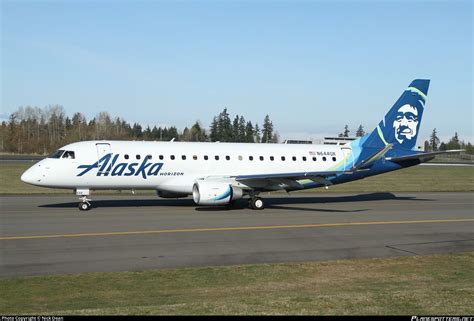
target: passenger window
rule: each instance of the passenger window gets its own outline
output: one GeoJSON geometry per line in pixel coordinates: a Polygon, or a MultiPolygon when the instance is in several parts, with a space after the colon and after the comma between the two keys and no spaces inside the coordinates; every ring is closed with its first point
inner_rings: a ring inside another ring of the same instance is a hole
{"type": "Polygon", "coordinates": [[[215,160],[219,160],[219,156],[217,155],[215,155],[215,160]]]}
{"type": "Polygon", "coordinates": [[[186,160],[186,156],[184,155],[182,155],[182,160],[186,160]]]}
{"type": "Polygon", "coordinates": [[[272,156],[270,156],[270,160],[273,161],[274,161],[274,157],[272,156]]]}
{"type": "Polygon", "coordinates": [[[136,155],[136,159],[139,160],[141,158],[140,155],[136,155]]]}
{"type": "Polygon", "coordinates": [[[230,160],[230,156],[226,156],[226,160],[230,160]]]}
{"type": "Polygon", "coordinates": [[[314,160],[312,161],[316,161],[317,160],[316,157],[311,158],[314,160]]]}
{"type": "Polygon", "coordinates": [[[152,155],[147,155],[147,159],[151,160],[152,159],[152,155]]]}
{"type": "Polygon", "coordinates": [[[326,161],[326,157],[321,158],[324,160],[322,161],[326,161]]]}
{"type": "Polygon", "coordinates": [[[197,155],[193,155],[193,160],[197,160],[198,159],[197,155]]]}
{"type": "Polygon", "coordinates": [[[249,156],[249,160],[252,161],[253,161],[253,156],[249,156]]]}
{"type": "MultiPolygon", "coordinates": [[[[159,159],[162,160],[164,159],[164,156],[163,155],[159,155],[159,159]]],[[[128,157],[127,158],[128,160],[128,157]]]]}
{"type": "Polygon", "coordinates": [[[265,159],[263,158],[265,157],[261,156],[259,157],[260,161],[263,161],[265,159]]]}
{"type": "Polygon", "coordinates": [[[335,163],[336,160],[336,157],[332,157],[332,159],[335,163]]]}
{"type": "Polygon", "coordinates": [[[294,161],[298,160],[297,159],[296,156],[293,156],[292,159],[294,161]]]}
{"type": "Polygon", "coordinates": [[[281,160],[284,161],[285,161],[285,156],[281,156],[281,160]]]}
{"type": "Polygon", "coordinates": [[[204,157],[204,160],[208,160],[208,156],[206,154],[204,157]]]}
{"type": "Polygon", "coordinates": [[[240,155],[239,154],[238,158],[241,162],[243,159],[244,158],[240,155]]]}
{"type": "Polygon", "coordinates": [[[304,155],[302,158],[303,161],[306,161],[307,159],[304,155]]]}
{"type": "Polygon", "coordinates": [[[127,154],[125,154],[124,157],[125,159],[129,159],[129,155],[127,154]]]}
{"type": "Polygon", "coordinates": [[[49,156],[47,157],[50,158],[60,158],[61,156],[64,152],[64,150],[58,150],[56,151],[49,156]]]}
{"type": "Polygon", "coordinates": [[[66,151],[62,156],[62,158],[69,159],[74,159],[75,157],[75,153],[72,151],[66,151]]]}
{"type": "Polygon", "coordinates": [[[172,154],[170,157],[171,160],[174,160],[175,158],[174,154],[173,156],[172,154]]]}

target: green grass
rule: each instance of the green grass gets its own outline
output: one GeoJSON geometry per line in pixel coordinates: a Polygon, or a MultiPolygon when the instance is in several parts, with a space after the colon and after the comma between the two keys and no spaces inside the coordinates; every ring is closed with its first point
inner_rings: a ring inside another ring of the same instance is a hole
{"type": "Polygon", "coordinates": [[[122,272],[11,278],[0,278],[0,314],[186,314],[396,314],[419,315],[472,315],[474,311],[474,252],[454,254],[377,259],[353,260],[307,263],[269,264],[237,266],[152,270],[140,272],[122,272]]]}
{"type": "MultiPolygon", "coordinates": [[[[470,167],[434,166],[416,166],[413,167],[360,180],[330,187],[328,191],[320,188],[308,191],[321,193],[332,192],[348,193],[359,192],[439,192],[444,191],[451,192],[474,191],[474,166],[470,167]]],[[[32,162],[0,162],[0,194],[47,194],[54,193],[71,194],[70,190],[51,189],[32,186],[21,182],[20,178],[22,173],[34,163],[32,162]]],[[[146,194],[154,193],[154,191],[139,191],[139,193],[146,194]]],[[[123,191],[124,194],[129,194],[129,191],[123,191]]],[[[111,193],[102,191],[99,193],[111,193]]]]}

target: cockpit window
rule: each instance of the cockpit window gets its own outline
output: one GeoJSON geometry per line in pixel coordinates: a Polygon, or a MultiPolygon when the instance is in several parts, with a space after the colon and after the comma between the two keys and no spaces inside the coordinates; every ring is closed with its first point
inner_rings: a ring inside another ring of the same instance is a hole
{"type": "Polygon", "coordinates": [[[60,158],[61,156],[64,152],[64,150],[58,150],[56,151],[47,157],[50,158],[60,158]]]}
{"type": "Polygon", "coordinates": [[[75,154],[74,151],[67,151],[63,154],[62,158],[70,159],[74,159],[75,158],[75,154]]]}

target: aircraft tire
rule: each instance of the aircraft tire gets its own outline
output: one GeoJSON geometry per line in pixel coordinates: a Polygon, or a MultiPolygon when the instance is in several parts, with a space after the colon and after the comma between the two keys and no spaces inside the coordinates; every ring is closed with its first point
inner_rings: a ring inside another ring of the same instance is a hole
{"type": "Polygon", "coordinates": [[[266,207],[265,206],[263,199],[259,197],[253,197],[255,198],[251,198],[249,202],[250,206],[251,209],[258,210],[262,210],[266,207]]]}
{"type": "Polygon", "coordinates": [[[91,207],[89,203],[85,202],[80,202],[78,206],[78,208],[82,211],[88,211],[90,208],[91,207]]]}

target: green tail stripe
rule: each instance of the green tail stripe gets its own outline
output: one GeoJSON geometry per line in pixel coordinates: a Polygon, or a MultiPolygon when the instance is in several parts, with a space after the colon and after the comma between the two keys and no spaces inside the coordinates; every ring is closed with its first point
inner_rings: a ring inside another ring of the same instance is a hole
{"type": "Polygon", "coordinates": [[[418,93],[422,98],[426,101],[427,96],[421,91],[415,87],[408,87],[407,90],[411,90],[410,91],[418,93]]]}
{"type": "Polygon", "coordinates": [[[379,125],[377,127],[377,131],[379,136],[385,145],[388,145],[388,142],[386,141],[382,132],[379,125]]]}

